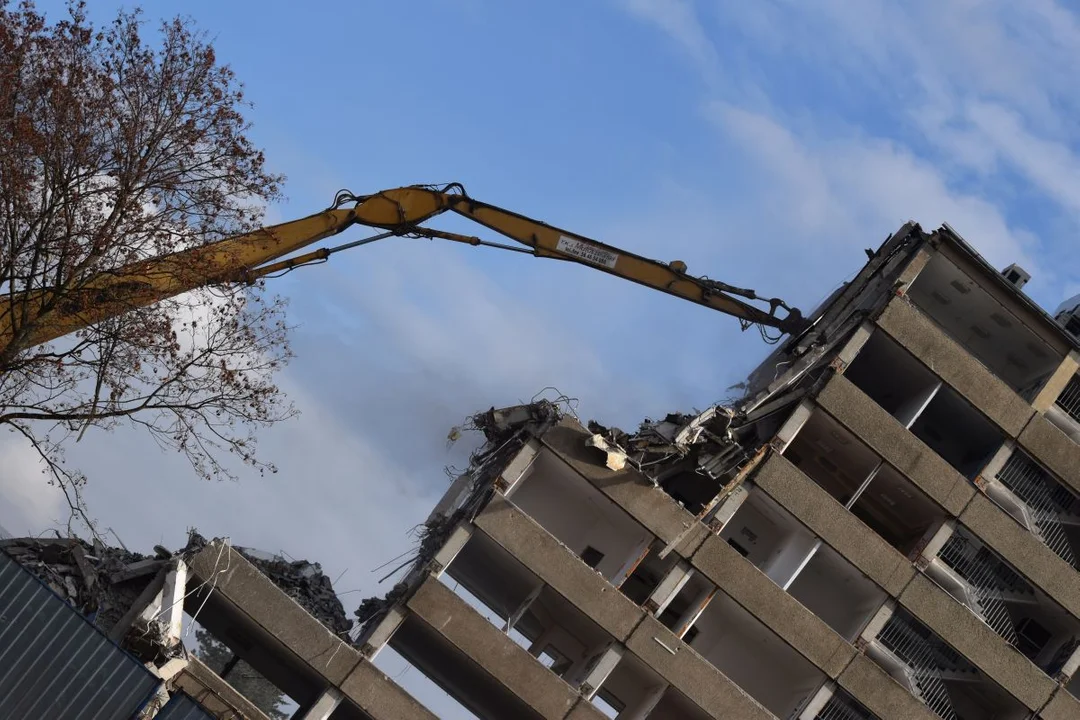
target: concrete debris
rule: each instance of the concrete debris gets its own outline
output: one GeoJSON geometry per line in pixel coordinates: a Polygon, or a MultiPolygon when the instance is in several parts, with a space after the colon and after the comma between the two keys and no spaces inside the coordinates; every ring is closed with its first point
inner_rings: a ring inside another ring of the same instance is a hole
{"type": "Polygon", "coordinates": [[[92,544],[79,539],[57,538],[13,538],[0,541],[0,548],[41,580],[63,599],[78,610],[102,630],[108,632],[123,616],[138,597],[149,580],[161,570],[166,561],[147,557],[121,549],[108,547],[97,540],[92,544]]]}
{"type": "Polygon", "coordinates": [[[732,430],[735,414],[733,410],[719,406],[713,406],[704,411],[696,414],[672,413],[657,421],[647,420],[640,425],[637,433],[629,434],[617,428],[607,428],[592,420],[587,427],[593,435],[586,443],[607,453],[607,464],[610,469],[621,470],[619,455],[656,484],[663,485],[662,480],[675,472],[692,471],[714,480],[720,480],[731,474],[747,455],[732,430]]]}
{"type": "Polygon", "coordinates": [[[303,561],[289,561],[279,556],[264,557],[246,548],[234,547],[279,588],[291,597],[309,613],[335,634],[343,638],[347,637],[353,623],[347,617],[343,606],[335,593],[330,578],[323,573],[320,564],[303,561]]]}
{"type": "MultiPolygon", "coordinates": [[[[274,584],[332,632],[342,638],[346,638],[353,626],[333,588],[331,579],[324,574],[320,563],[303,560],[290,560],[281,555],[233,545],[233,549],[240,553],[274,584]]],[[[182,551],[186,554],[193,553],[206,545],[208,541],[195,531],[190,531],[188,546],[182,551]]]]}
{"type": "MultiPolygon", "coordinates": [[[[0,540],[0,548],[43,582],[107,634],[123,618],[158,575],[175,558],[192,556],[207,545],[209,541],[193,530],[186,546],[175,553],[157,546],[154,555],[147,556],[107,546],[96,539],[92,544],[76,538],[17,538],[0,540]]],[[[336,635],[346,638],[353,625],[333,589],[331,581],[318,563],[288,560],[280,556],[237,547],[238,551],[275,584],[336,635]]],[[[150,638],[148,645],[155,645],[154,639],[150,638]]]]}
{"type": "Polygon", "coordinates": [[[606,466],[613,471],[621,471],[625,466],[628,459],[627,453],[616,445],[605,440],[602,434],[593,434],[586,441],[587,446],[596,448],[602,451],[606,454],[606,466]]]}

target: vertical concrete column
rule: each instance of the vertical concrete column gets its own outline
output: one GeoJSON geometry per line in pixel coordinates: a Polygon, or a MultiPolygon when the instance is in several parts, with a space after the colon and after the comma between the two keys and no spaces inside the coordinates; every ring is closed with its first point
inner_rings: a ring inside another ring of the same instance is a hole
{"type": "Polygon", "coordinates": [[[540,583],[537,587],[533,589],[521,604],[509,616],[503,627],[504,633],[509,634],[520,620],[545,587],[544,583],[540,583]]]}
{"type": "Polygon", "coordinates": [[[749,490],[746,482],[734,488],[731,492],[713,511],[710,516],[706,518],[707,524],[718,534],[723,528],[727,524],[749,496],[749,490]]]}
{"type": "Polygon", "coordinates": [[[540,446],[538,441],[531,440],[511,459],[497,479],[495,484],[497,489],[509,498],[521,483],[539,453],[540,446]]]}
{"type": "Polygon", "coordinates": [[[863,629],[856,641],[856,645],[860,650],[871,644],[882,630],[895,611],[895,601],[888,599],[879,609],[863,629]]]}
{"type": "Polygon", "coordinates": [[[298,715],[294,716],[298,720],[327,720],[336,708],[339,706],[343,699],[343,694],[335,688],[327,688],[306,711],[298,715]]]}
{"type": "Polygon", "coordinates": [[[895,284],[895,291],[897,295],[906,295],[912,284],[916,279],[936,252],[936,251],[924,246],[916,252],[899,275],[895,284]]]}
{"type": "Polygon", "coordinates": [[[645,720],[663,697],[669,686],[666,682],[661,684],[651,689],[644,694],[637,704],[628,706],[619,714],[620,719],[625,718],[625,720],[645,720]]]}
{"type": "Polygon", "coordinates": [[[1080,671],[1080,646],[1075,648],[1058,673],[1055,679],[1063,684],[1068,684],[1079,669],[1080,671]]]}
{"type": "Polygon", "coordinates": [[[392,606],[378,624],[368,633],[362,644],[361,651],[369,660],[374,660],[379,652],[387,645],[390,639],[406,618],[408,611],[403,605],[392,606]]]}
{"type": "Polygon", "coordinates": [[[809,419],[815,407],[811,401],[805,399],[791,414],[779,430],[772,442],[775,448],[782,453],[793,440],[809,419]]]}
{"type": "Polygon", "coordinates": [[[441,576],[446,569],[463,548],[472,536],[473,528],[472,524],[461,522],[451,532],[449,536],[440,549],[436,552],[431,561],[430,572],[436,577],[441,576]]]}
{"type": "Polygon", "coordinates": [[[661,615],[671,602],[687,583],[693,574],[693,570],[690,564],[684,560],[679,560],[668,572],[653,591],[643,605],[644,609],[655,616],[661,615]]]}
{"type": "Polygon", "coordinates": [[[975,482],[979,487],[984,489],[989,482],[995,479],[997,474],[1005,464],[1015,449],[1015,443],[1011,440],[1006,440],[1003,444],[979,473],[975,482]]]}
{"type": "Polygon", "coordinates": [[[187,564],[181,559],[175,559],[165,575],[163,585],[154,598],[140,613],[136,623],[140,630],[146,630],[153,622],[163,626],[165,636],[171,645],[180,642],[183,618],[183,600],[186,593],[186,584],[188,572],[187,564]]]}
{"type": "Polygon", "coordinates": [[[686,610],[678,620],[674,629],[675,634],[681,639],[697,620],[707,607],[717,592],[717,588],[710,585],[704,589],[695,597],[686,610]]]}
{"type": "Polygon", "coordinates": [[[1056,370],[1049,377],[1032,402],[1033,406],[1037,412],[1043,413],[1053,405],[1069,381],[1080,369],[1080,352],[1072,349],[1056,370]]]}
{"type": "Polygon", "coordinates": [[[956,525],[954,520],[946,519],[939,524],[928,529],[916,547],[917,556],[913,559],[916,565],[920,570],[925,570],[930,563],[937,555],[955,531],[956,525]]]}
{"type": "Polygon", "coordinates": [[[843,373],[862,349],[875,330],[874,325],[869,322],[865,322],[859,326],[848,340],[839,351],[832,364],[837,373],[843,373]]]}
{"type": "Polygon", "coordinates": [[[820,712],[822,711],[833,696],[835,691],[835,685],[831,682],[825,682],[812,697],[799,715],[797,720],[815,720],[820,712]]]}
{"type": "Polygon", "coordinates": [[[579,684],[580,693],[590,702],[603,683],[614,670],[623,657],[624,651],[622,647],[616,644],[612,644],[601,651],[595,662],[588,666],[579,684]]]}

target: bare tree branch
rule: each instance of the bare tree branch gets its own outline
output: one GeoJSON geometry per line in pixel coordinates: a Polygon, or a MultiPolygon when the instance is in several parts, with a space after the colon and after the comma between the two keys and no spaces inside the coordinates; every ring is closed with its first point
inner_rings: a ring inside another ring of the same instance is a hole
{"type": "Polygon", "coordinates": [[[47,345],[25,350],[24,343],[49,309],[86,297],[88,278],[128,263],[197,246],[260,226],[265,205],[279,198],[282,177],[266,171],[264,155],[249,139],[242,88],[229,68],[218,63],[211,44],[182,17],[164,22],[150,42],[139,11],[122,11],[105,27],[89,22],[82,2],[69,2],[66,16],[50,25],[28,0],[0,0],[0,277],[0,311],[12,321],[11,341],[0,349],[0,424],[13,428],[39,453],[67,495],[73,514],[86,522],[78,490],[85,478],[61,464],[63,444],[81,439],[89,428],[112,428],[122,422],[144,429],[161,447],[181,452],[201,477],[236,477],[223,457],[232,456],[261,471],[274,470],[256,455],[255,431],[296,414],[273,380],[291,355],[282,299],[266,296],[262,288],[221,288],[194,292],[129,312],[47,345]]]}

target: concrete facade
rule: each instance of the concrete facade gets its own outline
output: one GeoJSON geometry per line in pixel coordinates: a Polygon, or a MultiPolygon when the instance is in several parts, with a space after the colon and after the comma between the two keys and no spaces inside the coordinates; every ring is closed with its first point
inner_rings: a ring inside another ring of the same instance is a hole
{"type": "Polygon", "coordinates": [[[1071,555],[1072,492],[1080,487],[1080,446],[1044,417],[1080,367],[1080,352],[1027,300],[1010,288],[948,228],[929,234],[910,224],[891,237],[860,273],[819,310],[813,330],[777,349],[748,380],[746,396],[734,408],[646,421],[636,434],[583,423],[542,403],[490,411],[475,420],[489,441],[428,522],[444,543],[417,562],[389,607],[370,621],[358,643],[367,658],[390,646],[480,718],[742,718],[963,720],[1073,717],[1079,705],[1068,689],[1080,662],[1080,573],[1071,555]],[[1027,452],[1045,475],[1037,479],[1005,472],[1014,448],[1027,452]],[[965,317],[950,313],[962,306],[980,332],[964,336],[965,317]]]}

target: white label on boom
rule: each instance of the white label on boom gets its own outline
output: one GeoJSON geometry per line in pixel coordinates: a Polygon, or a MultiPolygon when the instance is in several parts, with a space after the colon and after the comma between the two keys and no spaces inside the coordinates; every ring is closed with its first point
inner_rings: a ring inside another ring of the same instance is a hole
{"type": "Polygon", "coordinates": [[[557,245],[558,251],[581,259],[592,264],[614,269],[619,257],[617,253],[598,247],[586,242],[560,235],[557,245]]]}

